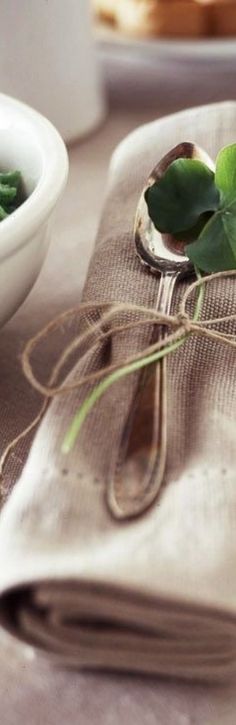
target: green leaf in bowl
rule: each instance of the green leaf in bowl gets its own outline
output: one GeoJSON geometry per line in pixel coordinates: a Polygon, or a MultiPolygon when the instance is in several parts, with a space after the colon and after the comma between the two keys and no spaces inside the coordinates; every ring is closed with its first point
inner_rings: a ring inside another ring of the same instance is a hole
{"type": "Polygon", "coordinates": [[[0,183],[0,204],[7,204],[11,203],[16,196],[17,192],[17,188],[15,187],[0,183]]]}
{"type": "Polygon", "coordinates": [[[0,204],[0,221],[1,221],[7,217],[8,215],[8,214],[2,206],[0,204]]]}
{"type": "Polygon", "coordinates": [[[5,172],[0,172],[0,221],[4,220],[4,219],[18,208],[24,200],[25,196],[22,182],[22,178],[21,173],[17,170],[13,171],[5,172]]]}

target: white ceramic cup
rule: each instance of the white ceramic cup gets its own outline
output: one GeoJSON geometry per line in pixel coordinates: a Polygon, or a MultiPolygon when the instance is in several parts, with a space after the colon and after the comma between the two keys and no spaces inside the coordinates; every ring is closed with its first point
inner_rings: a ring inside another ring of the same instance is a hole
{"type": "Polygon", "coordinates": [[[91,131],[103,118],[105,110],[104,98],[98,72],[92,33],[90,0],[0,0],[0,90],[29,104],[46,116],[57,128],[65,141],[71,141],[91,131]]]}

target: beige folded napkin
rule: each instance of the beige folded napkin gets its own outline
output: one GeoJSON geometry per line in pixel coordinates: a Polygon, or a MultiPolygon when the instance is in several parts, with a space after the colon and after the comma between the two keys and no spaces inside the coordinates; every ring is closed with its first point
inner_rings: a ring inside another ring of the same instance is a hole
{"type": "MultiPolygon", "coordinates": [[[[159,499],[144,515],[132,521],[118,522],[113,519],[106,505],[107,484],[116,461],[121,433],[136,389],[137,375],[130,376],[111,387],[89,415],[74,449],[67,458],[61,452],[61,444],[71,418],[86,393],[82,389],[54,399],[38,430],[23,474],[3,511],[0,522],[0,622],[21,640],[44,650],[63,663],[80,667],[119,669],[214,680],[232,676],[236,671],[236,444],[236,416],[235,351],[218,343],[194,336],[168,359],[168,452],[165,478],[159,499]]],[[[236,103],[227,102],[182,112],[138,129],[117,148],[112,160],[107,200],[84,294],[86,301],[125,301],[154,306],[158,290],[158,279],[141,266],[135,254],[132,232],[135,210],[142,187],[151,169],[170,148],[183,140],[192,141],[204,147],[213,158],[220,147],[236,140],[236,103]]],[[[144,345],[150,331],[140,328],[118,335],[109,343],[101,337],[98,351],[87,358],[86,372],[99,369],[104,362],[117,361],[144,345]]],[[[212,282],[205,292],[203,316],[232,315],[236,302],[235,278],[212,282]]],[[[78,377],[82,365],[78,360],[69,376],[70,382],[78,377]]],[[[186,286],[187,282],[178,284],[174,300],[176,306],[186,286]]],[[[229,331],[235,333],[235,325],[230,322],[229,331]]]]}

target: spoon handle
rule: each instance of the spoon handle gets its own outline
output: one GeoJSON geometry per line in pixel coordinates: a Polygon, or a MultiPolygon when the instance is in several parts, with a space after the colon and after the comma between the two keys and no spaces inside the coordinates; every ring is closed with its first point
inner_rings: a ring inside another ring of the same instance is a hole
{"type": "MultiPolygon", "coordinates": [[[[167,444],[167,365],[166,356],[159,361],[149,366],[140,374],[136,395],[122,433],[117,460],[109,481],[107,492],[107,500],[110,511],[116,519],[125,519],[137,516],[144,512],[156,499],[162,483],[165,469],[167,444]]],[[[161,312],[169,314],[173,292],[178,273],[169,272],[161,275],[156,308],[161,312]]],[[[152,338],[153,343],[157,338],[157,330],[155,326],[152,338]]],[[[164,335],[163,327],[161,334],[164,335]]]]}

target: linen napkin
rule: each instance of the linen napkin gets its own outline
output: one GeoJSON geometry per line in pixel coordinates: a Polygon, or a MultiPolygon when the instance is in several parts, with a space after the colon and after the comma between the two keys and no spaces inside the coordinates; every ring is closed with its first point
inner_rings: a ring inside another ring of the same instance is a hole
{"type": "MultiPolygon", "coordinates": [[[[235,567],[236,545],[236,448],[235,444],[236,416],[235,351],[216,342],[193,336],[168,359],[168,451],[165,477],[159,500],[142,516],[124,523],[114,520],[106,505],[107,484],[117,458],[121,434],[135,394],[138,378],[135,373],[111,387],[90,413],[73,451],[66,457],[61,451],[61,444],[72,417],[88,390],[80,389],[54,399],[39,428],[23,473],[2,513],[0,523],[0,623],[10,632],[66,665],[87,668],[108,668],[208,680],[224,679],[236,674],[236,580],[235,567]]],[[[140,193],[150,171],[161,157],[174,145],[185,140],[199,143],[214,159],[220,147],[236,140],[236,103],[226,102],[181,112],[138,129],[122,142],[112,157],[106,203],[84,293],[84,301],[119,301],[154,306],[158,292],[158,279],[141,266],[135,254],[132,230],[135,211],[140,193]]],[[[109,343],[101,337],[96,353],[88,354],[83,372],[98,370],[105,363],[121,360],[146,344],[151,329],[137,328],[113,337],[109,343]]],[[[225,278],[206,287],[202,317],[232,314],[235,309],[235,279],[225,278]]],[[[177,305],[188,282],[181,282],[176,290],[172,309],[177,305]]],[[[82,371],[79,359],[69,374],[68,381],[74,381],[82,371]]],[[[235,325],[231,322],[227,330],[235,334],[235,325]]]]}

